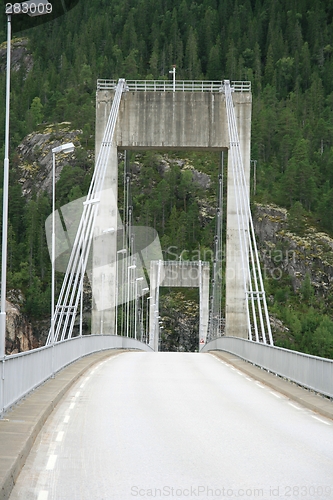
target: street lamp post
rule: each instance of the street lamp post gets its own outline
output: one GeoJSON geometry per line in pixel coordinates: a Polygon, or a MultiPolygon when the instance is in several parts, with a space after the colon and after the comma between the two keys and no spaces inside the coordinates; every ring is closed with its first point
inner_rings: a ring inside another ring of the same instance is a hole
{"type": "MultiPolygon", "coordinates": [[[[118,299],[119,295],[118,291],[119,283],[119,267],[118,256],[119,254],[123,254],[123,255],[127,253],[127,250],[128,249],[124,248],[118,251],[117,250],[116,271],[116,298],[115,296],[116,304],[116,308],[115,312],[116,318],[115,317],[116,327],[115,332],[117,336],[118,334],[118,299]]],[[[123,303],[124,279],[122,279],[121,288],[122,306],[122,322],[121,326],[123,327],[123,303]]],[[[122,269],[123,270],[124,269],[124,265],[123,264],[122,269]]],[[[122,278],[123,278],[123,272],[122,274],[122,278]]],[[[121,328],[122,332],[123,328],[121,328]]]]}
{"type": "Polygon", "coordinates": [[[80,326],[79,333],[80,337],[82,337],[83,321],[83,283],[84,279],[83,270],[83,266],[82,251],[80,257],[81,271],[80,290],[80,326]]]}
{"type": "Polygon", "coordinates": [[[143,341],[144,331],[144,318],[143,314],[144,308],[144,292],[150,291],[148,287],[146,287],[142,289],[141,304],[141,321],[140,325],[141,335],[141,341],[143,341]]]}
{"type": "Polygon", "coordinates": [[[253,163],[254,167],[253,180],[253,194],[255,197],[256,193],[256,174],[257,160],[250,160],[250,163],[253,163]]]}
{"type": "Polygon", "coordinates": [[[100,335],[103,335],[104,319],[104,289],[105,275],[106,274],[102,273],[101,278],[101,295],[102,299],[101,300],[101,310],[100,327],[100,335]]]}
{"type": "MultiPolygon", "coordinates": [[[[3,194],[3,213],[2,236],[2,258],[1,281],[1,313],[0,326],[1,330],[0,353],[0,360],[3,360],[5,356],[6,320],[6,312],[5,308],[6,304],[6,285],[7,263],[7,239],[8,217],[8,195],[9,173],[9,125],[10,103],[10,74],[11,54],[10,50],[11,38],[11,16],[7,15],[7,62],[6,85],[6,103],[5,126],[5,146],[4,169],[3,194]]],[[[3,374],[0,374],[2,381],[4,378],[3,374]]],[[[1,403],[0,411],[1,413],[3,407],[1,403]]]]}
{"type": "Polygon", "coordinates": [[[173,69],[168,72],[173,75],[173,92],[175,92],[175,84],[176,82],[175,78],[176,74],[176,65],[173,65],[172,67],[173,69]]]}
{"type": "Polygon", "coordinates": [[[131,270],[136,268],[136,265],[134,264],[129,266],[128,265],[127,288],[127,302],[126,307],[127,311],[126,318],[126,335],[128,338],[129,334],[129,308],[130,290],[130,272],[131,270]]]}
{"type": "Polygon", "coordinates": [[[159,350],[161,350],[162,342],[162,338],[161,338],[162,336],[160,332],[160,331],[164,329],[164,327],[160,322],[159,324],[159,350]]]}
{"type": "Polygon", "coordinates": [[[146,310],[146,338],[145,340],[148,345],[149,341],[148,343],[149,333],[149,329],[148,331],[149,325],[149,318],[150,310],[148,310],[148,300],[149,302],[152,298],[152,296],[148,296],[150,297],[147,297],[146,310]]]}
{"type": "Polygon", "coordinates": [[[143,277],[139,277],[135,279],[135,312],[134,335],[136,340],[137,338],[137,322],[138,296],[138,282],[141,281],[139,282],[143,281],[144,278],[143,277]]]}
{"type": "Polygon", "coordinates": [[[55,333],[54,329],[55,323],[55,265],[55,186],[56,154],[61,152],[67,154],[73,152],[75,148],[74,144],[71,142],[59,146],[52,149],[53,160],[52,177],[52,239],[51,264],[52,268],[51,287],[51,331],[52,345],[54,345],[55,339],[55,333]]]}

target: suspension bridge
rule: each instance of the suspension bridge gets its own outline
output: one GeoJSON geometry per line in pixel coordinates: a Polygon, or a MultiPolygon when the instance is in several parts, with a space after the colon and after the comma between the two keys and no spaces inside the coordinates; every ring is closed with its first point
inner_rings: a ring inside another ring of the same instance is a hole
{"type": "MultiPolygon", "coordinates": [[[[76,229],[70,241],[64,277],[45,346],[28,352],[2,357],[1,362],[0,409],[3,423],[11,424],[11,407],[49,379],[55,381],[80,359],[90,371],[71,394],[70,404],[67,396],[49,425],[41,435],[39,445],[49,450],[45,473],[30,487],[34,498],[123,498],[156,496],[164,487],[177,489],[176,499],[197,495],[199,491],[207,497],[221,498],[221,466],[227,473],[229,489],[234,496],[241,496],[240,489],[253,499],[264,490],[266,496],[286,496],[287,488],[306,480],[304,498],[314,498],[310,487],[321,488],[333,498],[332,482],[326,480],[333,469],[327,433],[331,432],[330,421],[321,419],[318,442],[307,440],[305,458],[300,462],[297,440],[313,434],[311,425],[285,408],[278,394],[258,396],[263,387],[255,388],[255,377],[239,381],[229,366],[243,360],[328,397],[333,398],[333,361],[274,347],[250,205],[251,86],[249,82],[190,82],[130,81],[98,80],[96,107],[96,160],[94,173],[87,196],[73,206],[71,222],[76,229]],[[221,152],[221,165],[217,168],[218,190],[213,262],[163,262],[158,234],[153,229],[134,226],[126,157],[126,150],[206,149],[221,152]],[[159,353],[159,289],[162,285],[199,287],[200,306],[199,353],[159,353]],[[81,449],[82,454],[74,459],[73,471],[64,465],[57,470],[60,455],[54,451],[67,432],[70,415],[72,410],[73,433],[80,433],[66,444],[72,449],[81,449]],[[76,322],[82,325],[83,287],[85,276],[90,280],[93,297],[91,335],[83,335],[76,322]],[[250,449],[255,449],[268,425],[265,446],[258,452],[260,465],[257,470],[252,465],[244,476],[246,464],[255,462],[255,455],[237,464],[250,428],[255,432],[250,449]],[[124,207],[122,220],[118,210],[118,151],[124,151],[124,207]],[[84,479],[92,471],[95,486],[103,474],[102,462],[106,462],[110,472],[110,459],[113,465],[112,473],[101,481],[98,495],[84,479]],[[291,430],[286,430],[291,418],[294,424],[291,460],[282,466],[278,458],[288,444],[291,430]],[[222,450],[213,443],[221,442],[228,450],[234,446],[221,429],[230,427],[233,436],[243,429],[234,454],[222,450]],[[279,414],[283,420],[280,449],[278,436],[272,445],[269,438],[279,414]],[[314,459],[310,464],[315,472],[310,475],[307,459],[324,452],[320,473],[314,459]],[[227,181],[226,229],[222,228],[225,177],[227,181]],[[275,457],[265,470],[265,457],[270,446],[276,447],[275,457]],[[99,360],[97,377],[87,361],[89,353],[99,360]],[[281,478],[293,461],[298,464],[300,472],[296,477],[292,467],[282,485],[281,478]],[[138,350],[107,359],[95,357],[112,351],[118,354],[124,350],[138,350]],[[226,242],[226,266],[223,274],[221,258],[224,238],[226,242]],[[82,472],[75,487],[67,489],[78,469],[82,472]],[[306,432],[299,438],[294,436],[297,425],[304,425],[306,432]],[[271,406],[275,408],[256,417],[257,408],[271,406]],[[206,463],[200,458],[202,449],[212,456],[206,463]],[[225,289],[226,309],[221,309],[221,292],[225,289]],[[82,411],[87,422],[92,414],[90,427],[85,427],[80,415],[82,411]],[[125,470],[133,472],[131,485],[125,477],[125,470]],[[204,353],[220,352],[220,361],[204,353]],[[100,434],[93,428],[97,418],[101,423],[100,434]],[[173,423],[178,417],[183,420],[178,429],[173,423]],[[180,458],[185,449],[189,449],[184,462],[180,458]],[[203,400],[208,411],[198,410],[203,400]],[[47,440],[56,432],[57,436],[52,444],[47,440]],[[95,448],[88,436],[96,436],[95,448]],[[243,397],[249,390],[248,407],[243,397]],[[118,485],[107,497],[112,483],[118,485]],[[147,443],[150,453],[141,454],[147,443]],[[112,395],[104,391],[107,383],[112,395]],[[126,454],[120,455],[123,443],[126,454]],[[245,425],[247,411],[251,415],[245,425]],[[224,171],[227,157],[227,176],[224,171]],[[58,485],[53,490],[49,483],[58,485]]],[[[2,498],[8,498],[20,470],[15,452],[12,458],[4,457],[4,465],[2,498]]],[[[11,498],[21,498],[28,476],[13,492],[11,498]]],[[[63,242],[54,250],[63,267],[63,242]]]]}

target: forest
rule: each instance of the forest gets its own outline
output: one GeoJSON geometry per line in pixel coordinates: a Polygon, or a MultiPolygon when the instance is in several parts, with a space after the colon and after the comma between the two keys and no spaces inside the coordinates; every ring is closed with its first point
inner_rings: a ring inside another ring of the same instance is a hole
{"type": "MultiPolygon", "coordinates": [[[[169,71],[175,63],[178,79],[221,80],[251,80],[253,93],[252,128],[252,157],[257,163],[257,181],[255,201],[276,204],[299,214],[297,221],[309,221],[321,230],[333,233],[333,0],[81,0],[74,9],[56,20],[14,35],[28,38],[28,51],[32,55],[33,65],[29,72],[24,65],[12,73],[10,133],[9,287],[24,290],[25,310],[31,319],[46,316],[50,301],[50,264],[43,232],[45,218],[50,214],[50,198],[45,192],[35,192],[30,200],[22,196],[16,148],[27,134],[43,129],[47,124],[71,122],[73,129],[81,129],[81,143],[86,152],[94,148],[95,93],[97,78],[170,79],[169,71]]],[[[159,229],[164,247],[177,240],[180,248],[213,247],[214,220],[198,223],[198,198],[205,195],[188,180],[186,172],[175,165],[162,180],[156,170],[157,156],[148,152],[139,158],[146,163],[140,179],[141,190],[133,188],[133,202],[137,223],[144,221],[159,229]],[[155,188],[154,197],[149,195],[152,182],[155,188]]],[[[290,327],[291,337],[280,341],[281,345],[333,358],[333,307],[332,300],[314,299],[311,284],[304,282],[304,290],[295,294],[286,277],[281,296],[281,284],[268,284],[270,293],[279,297],[274,304],[275,312],[290,327]]],[[[78,155],[74,172],[65,168],[57,187],[59,193],[58,206],[86,192],[92,169],[82,152],[78,155]]],[[[206,197],[214,204],[218,167],[213,155],[191,153],[189,157],[195,169],[211,176],[213,183],[206,197]]],[[[0,179],[3,175],[5,105],[0,107],[0,179]]],[[[5,61],[0,61],[0,98],[5,102],[5,61]]],[[[1,12],[0,50],[6,38],[5,14],[1,12]]]]}

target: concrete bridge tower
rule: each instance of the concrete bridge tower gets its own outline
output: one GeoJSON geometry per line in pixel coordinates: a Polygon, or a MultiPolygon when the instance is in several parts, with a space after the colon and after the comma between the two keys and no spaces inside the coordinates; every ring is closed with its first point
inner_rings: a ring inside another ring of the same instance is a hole
{"type": "MultiPolygon", "coordinates": [[[[127,81],[127,90],[122,97],[104,188],[106,193],[100,204],[95,233],[93,252],[93,280],[92,285],[95,302],[92,323],[92,333],[114,333],[116,285],[117,229],[121,223],[117,214],[117,189],[118,175],[117,152],[123,150],[191,150],[228,151],[230,144],[223,82],[177,82],[173,88],[172,83],[151,81],[143,82],[127,81]]],[[[226,252],[226,335],[248,338],[248,327],[246,315],[246,296],[244,286],[244,261],[239,242],[239,223],[237,213],[235,194],[235,179],[228,161],[226,252]]],[[[234,82],[233,100],[247,187],[249,193],[251,120],[252,97],[249,82],[234,82]]],[[[96,101],[96,157],[99,150],[113,99],[116,81],[99,80],[96,101]]],[[[247,231],[247,226],[240,230],[247,231]]]]}

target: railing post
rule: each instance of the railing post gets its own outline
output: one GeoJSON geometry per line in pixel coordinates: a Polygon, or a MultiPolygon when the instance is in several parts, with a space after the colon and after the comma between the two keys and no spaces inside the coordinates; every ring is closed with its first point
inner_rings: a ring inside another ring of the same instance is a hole
{"type": "Polygon", "coordinates": [[[0,378],[1,376],[0,383],[0,418],[1,420],[4,411],[5,401],[5,357],[3,357],[0,361],[0,378]]]}

